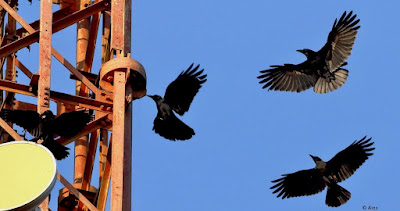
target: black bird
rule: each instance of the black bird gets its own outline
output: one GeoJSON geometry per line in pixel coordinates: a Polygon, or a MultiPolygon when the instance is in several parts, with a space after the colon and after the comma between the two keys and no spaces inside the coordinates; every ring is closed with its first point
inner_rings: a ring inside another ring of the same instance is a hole
{"type": "Polygon", "coordinates": [[[345,11],[338,22],[336,18],[331,31],[328,36],[326,44],[317,52],[308,49],[296,50],[302,53],[308,58],[305,62],[296,65],[292,64],[277,65],[273,65],[271,69],[260,71],[261,75],[257,77],[261,79],[260,84],[264,84],[263,88],[269,88],[268,90],[284,91],[301,92],[310,88],[310,87],[314,87],[314,92],[319,93],[327,93],[340,87],[346,82],[348,74],[348,70],[341,68],[348,63],[345,62],[350,55],[356,37],[357,31],[361,26],[357,26],[360,20],[356,18],[352,11],[346,15],[345,11]]]}
{"type": "Polygon", "coordinates": [[[154,122],[153,130],[161,136],[170,140],[186,140],[191,138],[195,133],[193,129],[188,126],[175,116],[174,111],[180,115],[182,115],[189,110],[190,105],[193,99],[206,80],[206,75],[201,75],[205,69],[198,71],[200,65],[198,65],[192,69],[193,65],[192,63],[189,68],[181,73],[167,88],[163,99],[160,95],[147,95],[150,97],[156,102],[158,112],[154,122]]]}
{"type": "Polygon", "coordinates": [[[7,122],[12,122],[28,131],[36,140],[41,139],[43,140],[42,145],[46,146],[53,154],[58,161],[68,156],[69,152],[68,153],[69,148],[65,147],[54,140],[54,133],[62,137],[67,138],[72,137],[78,133],[90,122],[92,118],[85,110],[68,112],[62,114],[56,118],[50,109],[40,114],[35,111],[27,110],[1,110],[0,117],[7,122]]]}
{"type": "Polygon", "coordinates": [[[351,198],[351,193],[336,183],[341,182],[350,177],[373,153],[369,152],[376,148],[369,148],[375,142],[369,142],[372,138],[366,139],[365,137],[360,140],[353,142],[350,146],[340,152],[327,162],[322,161],[319,157],[310,155],[316,164],[316,168],[312,169],[298,171],[290,174],[284,174],[282,178],[272,181],[275,185],[270,188],[275,189],[273,193],[278,193],[277,197],[288,198],[292,197],[305,196],[316,194],[324,190],[327,185],[328,188],[325,203],[331,207],[337,207],[347,202],[351,198]]]}

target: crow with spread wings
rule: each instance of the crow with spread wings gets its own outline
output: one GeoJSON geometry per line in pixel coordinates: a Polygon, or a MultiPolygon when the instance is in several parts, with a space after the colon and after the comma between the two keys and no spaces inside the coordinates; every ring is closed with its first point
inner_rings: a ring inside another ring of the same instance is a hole
{"type": "Polygon", "coordinates": [[[296,65],[292,64],[277,65],[273,65],[271,69],[260,71],[261,75],[257,77],[261,80],[259,83],[264,84],[263,88],[270,88],[267,90],[284,91],[301,92],[313,87],[315,93],[326,93],[337,89],[343,85],[346,81],[348,76],[348,70],[341,68],[347,64],[346,61],[350,55],[356,36],[357,30],[361,27],[357,25],[360,20],[356,18],[352,11],[349,13],[344,12],[339,21],[336,19],[329,35],[326,43],[318,52],[308,49],[296,50],[302,53],[308,58],[305,62],[296,65]]]}
{"type": "Polygon", "coordinates": [[[206,80],[206,75],[201,75],[205,69],[198,71],[199,65],[193,68],[193,63],[187,70],[182,72],[167,88],[163,99],[160,95],[147,95],[155,101],[158,112],[154,122],[153,130],[158,134],[163,137],[170,140],[186,140],[191,138],[195,133],[193,129],[188,126],[175,116],[174,111],[180,115],[182,115],[189,110],[189,108],[195,96],[206,80]]]}
{"type": "Polygon", "coordinates": [[[35,111],[27,110],[1,110],[0,116],[5,121],[14,123],[23,128],[33,136],[34,136],[36,140],[41,139],[43,140],[42,145],[46,146],[53,154],[58,161],[67,157],[69,153],[68,148],[60,144],[53,139],[55,134],[65,138],[70,138],[82,131],[85,126],[91,121],[92,118],[85,110],[68,112],[64,113],[57,117],[55,117],[52,111],[48,110],[40,114],[35,111]]]}
{"type": "Polygon", "coordinates": [[[370,148],[374,142],[370,142],[371,138],[367,139],[365,137],[360,140],[353,142],[350,146],[336,154],[332,159],[327,162],[325,162],[318,157],[310,155],[316,164],[316,167],[312,169],[298,171],[290,174],[284,174],[282,178],[272,181],[275,185],[270,188],[275,189],[273,193],[278,193],[277,197],[282,197],[282,199],[293,197],[313,195],[323,191],[327,186],[328,188],[325,203],[330,207],[337,207],[347,202],[351,196],[350,192],[337,184],[338,183],[343,181],[351,176],[373,153],[370,152],[376,148],[370,148]]]}

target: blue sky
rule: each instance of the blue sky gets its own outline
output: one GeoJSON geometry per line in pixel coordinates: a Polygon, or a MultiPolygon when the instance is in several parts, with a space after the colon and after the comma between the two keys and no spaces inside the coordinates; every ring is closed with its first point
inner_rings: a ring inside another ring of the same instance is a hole
{"type": "MultiPolygon", "coordinates": [[[[362,210],[363,205],[377,207],[381,210],[393,210],[399,207],[399,168],[392,168],[398,164],[399,136],[396,130],[399,116],[398,79],[400,29],[397,25],[399,2],[392,0],[381,3],[372,0],[351,2],[339,0],[332,3],[324,1],[242,1],[185,1],[181,0],[151,1],[133,1],[132,42],[132,56],[143,64],[147,72],[148,94],[163,94],[168,84],[192,63],[201,64],[209,78],[195,98],[189,111],[181,119],[195,130],[196,134],[192,139],[184,142],[171,142],[152,132],[152,124],[157,112],[155,104],[149,97],[134,101],[133,112],[133,160],[132,205],[134,210],[230,210],[333,210],[324,204],[326,191],[317,195],[283,200],[275,197],[270,189],[272,180],[279,178],[283,174],[314,167],[314,163],[308,154],[316,155],[327,161],[338,152],[365,135],[372,137],[376,147],[375,154],[361,166],[353,176],[340,184],[352,193],[351,199],[336,210],[362,210]],[[353,10],[361,20],[352,54],[348,60],[349,78],[342,88],[328,94],[317,94],[310,90],[300,93],[274,92],[261,89],[257,79],[260,70],[266,69],[271,65],[302,62],[306,58],[295,50],[305,48],[319,50],[323,45],[335,19],[340,17],[345,10],[353,10]]],[[[76,27],[72,26],[53,36],[53,46],[71,62],[75,62],[75,49],[76,27]]],[[[75,82],[69,79],[69,72],[54,59],[52,63],[52,89],[73,94],[75,82]]],[[[18,52],[18,58],[35,73],[38,68],[38,44],[34,44],[30,53],[25,49],[18,52]]],[[[20,2],[20,14],[30,22],[39,17],[39,1],[34,1],[31,7],[28,2],[20,2]]],[[[73,156],[58,162],[58,169],[71,183],[73,175],[73,156]]],[[[52,193],[50,208],[56,209],[58,190],[64,186],[58,182],[52,193]]],[[[100,66],[100,54],[97,50],[93,72],[97,73],[100,66]]],[[[17,96],[18,100],[36,102],[35,98],[17,96]]],[[[27,79],[21,72],[17,81],[27,84],[27,79]]],[[[92,184],[98,186],[97,164],[92,184]]]]}

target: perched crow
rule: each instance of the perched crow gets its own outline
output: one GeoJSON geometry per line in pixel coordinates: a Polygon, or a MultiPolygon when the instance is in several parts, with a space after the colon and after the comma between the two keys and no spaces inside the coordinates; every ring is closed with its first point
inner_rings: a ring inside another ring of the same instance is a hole
{"type": "Polygon", "coordinates": [[[62,114],[56,118],[52,112],[53,111],[48,110],[41,114],[37,113],[36,111],[26,110],[3,110],[0,115],[5,121],[14,123],[23,128],[37,139],[42,139],[43,141],[42,145],[46,146],[53,154],[58,161],[68,156],[68,148],[60,144],[54,140],[54,134],[57,134],[64,138],[68,138],[72,137],[78,133],[91,121],[92,117],[84,110],[80,111],[67,112],[62,114]]]}
{"type": "Polygon", "coordinates": [[[167,88],[163,99],[160,95],[147,95],[150,97],[156,102],[158,112],[154,122],[153,130],[164,138],[171,140],[186,140],[191,138],[195,133],[193,129],[188,126],[176,117],[173,111],[181,115],[188,111],[191,103],[204,82],[206,82],[206,75],[201,75],[205,69],[198,71],[199,65],[192,69],[193,63],[187,70],[182,72],[167,88]]]}
{"type": "Polygon", "coordinates": [[[345,11],[338,22],[336,19],[327,40],[327,42],[317,53],[309,49],[296,50],[302,53],[308,58],[305,62],[295,65],[291,64],[277,65],[273,65],[271,69],[260,71],[261,75],[257,77],[261,79],[260,84],[264,84],[263,88],[269,88],[269,90],[300,92],[309,89],[310,87],[314,87],[314,92],[319,93],[327,93],[340,87],[346,82],[348,74],[348,70],[340,68],[348,63],[344,63],[350,55],[355,39],[357,31],[361,26],[357,26],[359,19],[356,20],[356,15],[352,15],[352,10],[347,16],[345,11]]]}
{"type": "Polygon", "coordinates": [[[326,162],[323,161],[318,157],[310,155],[316,164],[316,168],[312,169],[298,171],[290,174],[284,174],[282,178],[272,181],[275,185],[270,188],[275,189],[273,193],[278,193],[277,197],[288,198],[292,197],[305,196],[316,194],[324,190],[327,185],[328,188],[326,198],[326,204],[331,207],[337,207],[345,203],[351,198],[351,193],[336,183],[341,182],[350,177],[373,153],[369,152],[376,148],[367,148],[373,145],[373,142],[369,142],[372,138],[366,139],[366,136],[360,140],[353,142],[351,145],[334,156],[330,161],[326,162]]]}

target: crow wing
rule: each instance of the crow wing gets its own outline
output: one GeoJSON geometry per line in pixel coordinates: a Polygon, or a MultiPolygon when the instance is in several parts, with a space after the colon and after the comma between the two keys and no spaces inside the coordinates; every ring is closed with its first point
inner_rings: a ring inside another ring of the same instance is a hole
{"type": "Polygon", "coordinates": [[[369,152],[376,148],[369,148],[375,142],[369,142],[372,138],[367,139],[364,136],[361,140],[353,142],[351,145],[337,154],[330,160],[327,163],[326,168],[332,176],[335,176],[338,182],[343,181],[353,175],[356,170],[370,157],[373,153],[369,152]]]}
{"type": "Polygon", "coordinates": [[[346,15],[346,10],[339,20],[338,22],[336,18],[331,31],[328,36],[327,42],[323,48],[318,52],[322,53],[326,53],[325,59],[329,66],[330,71],[333,72],[343,64],[347,59],[350,56],[353,45],[356,38],[357,30],[361,27],[356,25],[361,21],[357,19],[355,14],[354,16],[352,11],[346,15]]]}
{"type": "Polygon", "coordinates": [[[163,137],[165,138],[173,141],[178,140],[186,140],[191,138],[195,133],[193,129],[188,126],[180,120],[174,115],[172,111],[171,111],[170,115],[164,115],[164,116],[160,113],[158,113],[156,118],[154,120],[153,130],[158,134],[163,137]]]}
{"type": "Polygon", "coordinates": [[[302,196],[306,196],[316,194],[320,192],[325,189],[326,183],[320,170],[318,169],[310,169],[298,171],[294,173],[281,175],[285,177],[272,181],[274,183],[278,183],[273,186],[269,189],[277,189],[272,193],[278,193],[277,198],[282,197],[282,199],[286,198],[302,196]]]}
{"type": "Polygon", "coordinates": [[[335,76],[333,77],[319,77],[314,87],[314,92],[319,93],[328,93],[329,91],[333,91],[341,87],[346,82],[348,75],[349,70],[342,68],[343,66],[347,65],[347,61],[340,67],[331,73],[335,76]]]}
{"type": "Polygon", "coordinates": [[[61,160],[65,158],[69,155],[69,151],[68,153],[69,148],[62,145],[53,139],[53,134],[44,134],[43,141],[42,145],[48,148],[52,153],[57,160],[61,160]]]}
{"type": "Polygon", "coordinates": [[[176,112],[180,115],[182,115],[189,110],[190,105],[193,99],[201,87],[204,82],[206,82],[206,75],[200,75],[203,73],[204,69],[197,71],[199,68],[199,64],[192,70],[193,64],[186,70],[182,72],[167,88],[164,97],[164,101],[176,112]]]}
{"type": "Polygon", "coordinates": [[[15,123],[17,125],[25,129],[31,134],[36,137],[36,138],[40,136],[42,127],[40,114],[35,111],[29,110],[7,110],[3,109],[0,114],[0,116],[4,121],[9,122],[15,123]]]}
{"type": "Polygon", "coordinates": [[[285,91],[299,92],[304,91],[315,85],[318,78],[316,71],[312,70],[311,66],[310,66],[305,62],[297,65],[289,64],[285,64],[282,66],[278,65],[270,66],[273,68],[266,70],[260,71],[261,75],[256,78],[261,79],[260,84],[264,84],[263,89],[270,87],[268,90],[285,91]]]}
{"type": "Polygon", "coordinates": [[[83,128],[92,120],[92,116],[88,114],[85,110],[81,110],[83,111],[75,111],[64,113],[59,116],[55,119],[49,125],[50,129],[48,130],[54,133],[66,138],[69,138],[73,136],[82,131],[83,128]]]}

